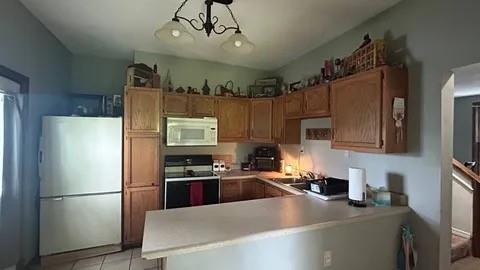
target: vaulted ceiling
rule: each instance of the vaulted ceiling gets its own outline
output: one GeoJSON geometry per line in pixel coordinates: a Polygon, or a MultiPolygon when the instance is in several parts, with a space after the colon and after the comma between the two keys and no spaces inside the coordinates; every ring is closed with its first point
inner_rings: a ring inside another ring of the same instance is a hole
{"type": "MultiPolygon", "coordinates": [[[[167,45],[154,38],[154,31],[170,20],[181,1],[176,0],[19,0],[73,53],[128,59],[132,59],[133,51],[137,50],[220,62],[261,69],[272,70],[280,67],[292,60],[340,35],[395,4],[401,0],[234,0],[231,7],[241,26],[244,33],[256,46],[255,52],[247,56],[233,55],[222,50],[219,45],[228,38],[229,34],[207,38],[203,32],[197,32],[187,26],[196,39],[196,44],[182,47],[167,45]]],[[[188,17],[196,17],[199,12],[205,10],[204,0],[189,0],[181,15],[188,17]]],[[[213,8],[214,15],[218,15],[221,22],[231,22],[228,12],[223,6],[216,4],[213,8]]]]}

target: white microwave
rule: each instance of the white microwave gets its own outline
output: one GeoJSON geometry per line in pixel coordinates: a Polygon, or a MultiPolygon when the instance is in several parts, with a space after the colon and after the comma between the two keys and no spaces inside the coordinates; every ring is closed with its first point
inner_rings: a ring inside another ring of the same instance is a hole
{"type": "Polygon", "coordinates": [[[207,118],[174,118],[168,117],[166,121],[166,146],[213,146],[217,145],[218,129],[218,122],[217,118],[205,117],[207,118]]]}

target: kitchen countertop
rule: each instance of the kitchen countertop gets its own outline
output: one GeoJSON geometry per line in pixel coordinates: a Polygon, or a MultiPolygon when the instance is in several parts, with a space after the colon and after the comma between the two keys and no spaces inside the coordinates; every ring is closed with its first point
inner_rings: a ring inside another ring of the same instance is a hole
{"type": "Polygon", "coordinates": [[[356,208],[347,205],[347,201],[323,201],[308,195],[299,195],[221,204],[187,208],[151,211],[147,212],[142,249],[142,258],[153,259],[183,254],[216,248],[273,237],[308,231],[395,215],[405,214],[410,211],[408,207],[392,207],[378,208],[374,207],[356,208]]]}
{"type": "Polygon", "coordinates": [[[284,174],[277,172],[254,171],[244,171],[236,169],[226,172],[217,172],[218,175],[224,180],[236,179],[260,177],[269,179],[270,178],[284,178],[299,177],[297,176],[287,176],[284,174]]]}
{"type": "Polygon", "coordinates": [[[227,172],[216,172],[221,177],[221,181],[235,180],[244,179],[253,179],[251,178],[257,179],[276,187],[294,195],[302,195],[306,193],[290,186],[273,181],[270,179],[277,178],[285,178],[300,177],[298,176],[287,176],[284,174],[277,172],[252,171],[251,171],[233,170],[227,172]]]}

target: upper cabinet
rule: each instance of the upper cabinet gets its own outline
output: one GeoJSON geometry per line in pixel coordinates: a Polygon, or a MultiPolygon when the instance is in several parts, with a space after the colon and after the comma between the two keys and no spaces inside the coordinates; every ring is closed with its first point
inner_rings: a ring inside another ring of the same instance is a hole
{"type": "Polygon", "coordinates": [[[249,117],[250,101],[249,99],[231,98],[217,98],[218,123],[219,133],[219,138],[218,138],[220,142],[240,142],[249,140],[249,117]]]}
{"type": "Polygon", "coordinates": [[[301,118],[303,114],[303,103],[304,95],[302,91],[297,91],[299,92],[294,92],[286,96],[285,101],[285,116],[288,118],[301,118]]]}
{"type": "Polygon", "coordinates": [[[161,91],[162,90],[149,88],[137,88],[129,87],[131,88],[126,88],[125,93],[124,120],[125,130],[129,132],[148,133],[152,132],[156,133],[160,133],[160,118],[161,110],[160,112],[162,96],[161,91]]]}
{"type": "Polygon", "coordinates": [[[332,132],[332,148],[352,150],[364,152],[393,153],[406,152],[406,113],[401,127],[396,127],[393,115],[394,98],[404,99],[406,105],[408,89],[408,76],[406,70],[392,67],[383,67],[333,82],[331,86],[332,132]]]}
{"type": "Polygon", "coordinates": [[[294,92],[286,96],[285,107],[286,118],[291,119],[299,119],[321,117],[326,117],[330,116],[330,105],[329,107],[330,90],[328,85],[318,85],[316,86],[295,92],[294,92]]]}
{"type": "Polygon", "coordinates": [[[199,96],[190,96],[191,111],[190,115],[193,117],[214,117],[215,115],[215,98],[212,96],[201,96],[197,95],[199,96]]]}
{"type": "Polygon", "coordinates": [[[250,121],[251,125],[250,132],[250,139],[253,141],[263,143],[272,143],[273,141],[273,103],[273,99],[255,99],[251,101],[250,121]]]}
{"type": "Polygon", "coordinates": [[[291,119],[287,120],[285,117],[285,96],[279,96],[274,99],[273,106],[273,139],[274,143],[281,144],[301,144],[301,119],[291,119]]]}
{"type": "Polygon", "coordinates": [[[314,117],[329,116],[330,114],[330,108],[329,104],[330,102],[329,89],[328,85],[319,85],[314,88],[304,91],[304,103],[303,110],[304,108],[303,114],[306,116],[316,116],[314,117]]]}
{"type": "Polygon", "coordinates": [[[189,101],[189,96],[185,95],[177,94],[169,94],[165,93],[164,95],[164,99],[163,110],[164,115],[173,116],[189,116],[190,112],[189,110],[190,108],[189,104],[190,100],[189,101]]]}

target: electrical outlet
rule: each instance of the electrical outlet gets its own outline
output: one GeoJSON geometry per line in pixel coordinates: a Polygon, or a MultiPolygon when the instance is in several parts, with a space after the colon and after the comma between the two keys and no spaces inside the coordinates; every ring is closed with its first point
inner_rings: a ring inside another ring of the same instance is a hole
{"type": "Polygon", "coordinates": [[[324,267],[330,267],[332,264],[332,252],[330,251],[325,251],[324,254],[324,267]]]}

